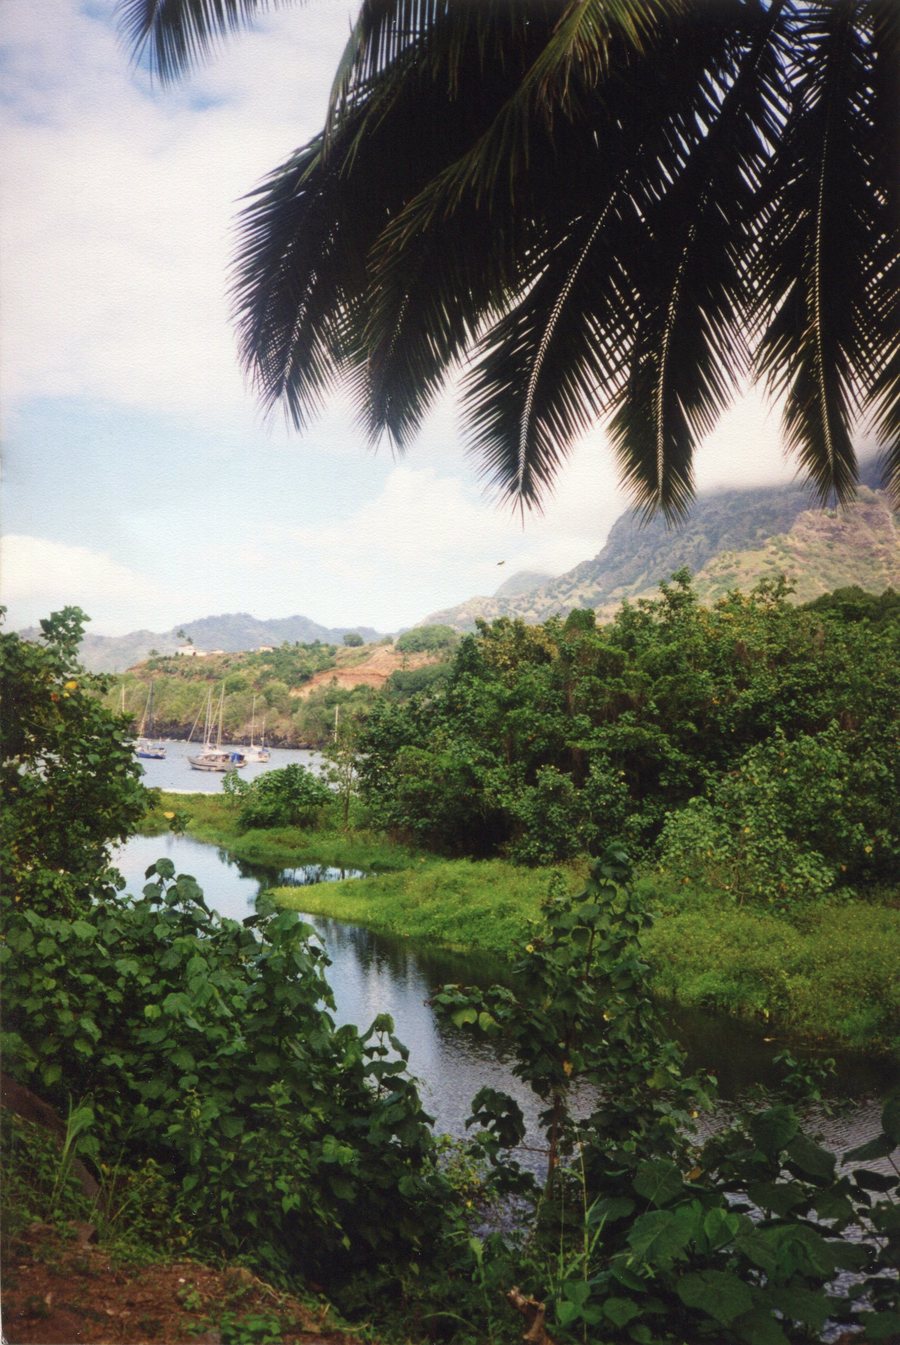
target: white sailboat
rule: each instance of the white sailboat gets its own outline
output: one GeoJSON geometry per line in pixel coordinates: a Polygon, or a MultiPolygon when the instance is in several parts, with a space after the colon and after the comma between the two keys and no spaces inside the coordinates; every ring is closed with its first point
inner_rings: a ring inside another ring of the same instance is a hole
{"type": "Polygon", "coordinates": [[[246,760],[251,763],[264,763],[269,761],[271,756],[270,750],[265,746],[265,719],[263,718],[261,734],[261,741],[258,746],[255,742],[255,713],[256,697],[254,694],[251,716],[251,742],[245,753],[246,760]]]}
{"type": "Polygon", "coordinates": [[[220,693],[215,742],[212,737],[215,718],[212,706],[212,688],[209,689],[206,708],[203,750],[195,756],[187,756],[192,769],[213,772],[223,772],[239,769],[246,764],[246,758],[243,753],[234,749],[223,748],[221,743],[224,702],[224,684],[220,693]]]}
{"type": "MultiPolygon", "coordinates": [[[[147,759],[165,759],[167,751],[166,742],[153,737],[153,684],[151,680],[146,704],[139,728],[134,750],[137,757],[147,759]]],[[[124,704],[124,686],[123,688],[123,706],[124,704]]]]}

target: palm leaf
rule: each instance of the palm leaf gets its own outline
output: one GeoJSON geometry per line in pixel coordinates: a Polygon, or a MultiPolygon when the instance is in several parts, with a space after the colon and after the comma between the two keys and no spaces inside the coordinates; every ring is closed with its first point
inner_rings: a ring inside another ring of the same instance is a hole
{"type": "Polygon", "coordinates": [[[237,30],[251,26],[255,15],[291,2],[288,0],[119,0],[119,27],[135,61],[146,60],[163,82],[171,82],[191,68],[211,52],[219,40],[237,30]]]}
{"type": "Polygon", "coordinates": [[[752,272],[756,313],[764,324],[756,368],[771,389],[785,398],[784,429],[788,446],[797,452],[821,499],[848,497],[858,477],[852,426],[878,385],[884,359],[883,326],[876,315],[884,306],[882,267],[873,265],[873,240],[880,240],[884,224],[883,194],[873,172],[870,86],[873,62],[872,35],[861,6],[848,0],[808,4],[792,16],[792,68],[789,73],[789,108],[777,155],[773,157],[761,196],[762,225],[752,272]]]}

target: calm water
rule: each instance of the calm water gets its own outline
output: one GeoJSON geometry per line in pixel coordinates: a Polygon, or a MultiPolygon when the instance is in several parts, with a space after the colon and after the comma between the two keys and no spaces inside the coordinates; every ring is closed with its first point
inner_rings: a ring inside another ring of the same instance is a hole
{"type": "MultiPolygon", "coordinates": [[[[144,783],[149,787],[175,792],[221,792],[224,774],[191,769],[187,756],[197,754],[202,748],[202,743],[179,740],[167,740],[167,756],[164,760],[138,759],[145,776],[144,783]]],[[[303,749],[271,748],[271,760],[267,763],[249,763],[239,771],[240,778],[251,781],[270,770],[283,767],[293,762],[301,764],[314,771],[320,769],[321,757],[317,752],[303,749]]]]}
{"type": "MultiPolygon", "coordinates": [[[[488,1082],[517,1098],[527,1118],[533,1118],[538,1110],[531,1092],[511,1075],[509,1061],[494,1042],[475,1042],[460,1032],[438,1024],[427,1001],[443,982],[487,983],[503,977],[503,965],[492,959],[456,956],[318,916],[307,916],[333,961],[327,973],[336,998],[336,1019],[366,1028],[377,1014],[388,1011],[394,1019],[398,1037],[410,1048],[410,1071],[420,1080],[423,1099],[439,1130],[462,1136],[472,1095],[488,1082]]],[[[116,861],[131,892],[141,892],[146,867],[166,855],[179,871],[196,877],[211,907],[232,918],[242,919],[253,911],[259,892],[274,885],[300,885],[352,876],[354,872],[311,865],[277,871],[241,862],[218,847],[170,834],[154,837],[135,837],[123,846],[116,861]]],[[[671,1028],[687,1050],[690,1065],[716,1071],[722,1096],[728,1098],[754,1082],[776,1082],[772,1059],[785,1043],[764,1040],[760,1031],[702,1013],[674,1010],[670,1015],[671,1028]]],[[[879,1129],[876,1099],[889,1087],[888,1066],[849,1057],[840,1060],[836,1091],[852,1104],[841,1108],[837,1117],[816,1118],[821,1133],[838,1149],[852,1147],[879,1129]]]]}

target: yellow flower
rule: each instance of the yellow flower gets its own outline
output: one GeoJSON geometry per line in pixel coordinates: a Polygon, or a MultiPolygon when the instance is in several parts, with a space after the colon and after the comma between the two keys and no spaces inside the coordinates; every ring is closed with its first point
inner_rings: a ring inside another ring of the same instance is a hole
{"type": "Polygon", "coordinates": [[[570,1076],[572,1072],[573,1066],[569,1060],[563,1060],[563,1070],[566,1076],[570,1076]]]}
{"type": "Polygon", "coordinates": [[[534,945],[530,943],[526,945],[526,952],[530,954],[534,952],[534,945]]]}
{"type": "Polygon", "coordinates": [[[164,817],[169,820],[173,819],[175,817],[175,813],[172,811],[165,811],[163,814],[164,817]]]}
{"type": "Polygon", "coordinates": [[[65,691],[73,691],[77,689],[78,685],[77,680],[71,679],[64,684],[65,691]]]}

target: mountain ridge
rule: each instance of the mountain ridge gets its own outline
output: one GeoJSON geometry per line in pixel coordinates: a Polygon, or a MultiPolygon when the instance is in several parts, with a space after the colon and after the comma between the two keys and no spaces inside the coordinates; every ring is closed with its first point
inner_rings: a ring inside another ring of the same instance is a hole
{"type": "Polygon", "coordinates": [[[592,608],[602,617],[611,616],[623,600],[652,595],[673,572],[684,567],[692,572],[700,598],[711,602],[733,588],[748,589],[761,579],[784,573],[794,588],[795,602],[806,602],[833,588],[856,584],[873,591],[900,586],[900,533],[886,494],[863,483],[854,502],[837,510],[817,507],[807,486],[725,490],[698,497],[687,520],[673,529],[659,518],[640,524],[635,510],[626,511],[613,525],[601,551],[564,574],[524,594],[511,593],[506,583],[493,596],[478,596],[456,606],[429,614],[427,623],[442,623],[459,630],[473,629],[476,619],[492,620],[505,616],[537,623],[580,607],[592,608]]]}
{"type": "MultiPolygon", "coordinates": [[[[651,595],[677,569],[689,568],[702,601],[712,602],[732,588],[749,589],[762,578],[785,574],[794,587],[796,602],[806,602],[832,589],[856,584],[872,592],[900,586],[900,531],[886,494],[878,489],[874,463],[864,465],[857,500],[839,510],[817,507],[807,485],[718,490],[698,497],[685,521],[674,528],[658,517],[642,524],[635,510],[626,511],[615,521],[600,552],[554,578],[531,571],[513,572],[491,596],[479,595],[423,618],[417,625],[444,624],[461,631],[472,629],[478,619],[492,620],[505,616],[537,623],[579,607],[593,608],[603,620],[611,617],[623,600],[651,595]]],[[[346,633],[357,632],[366,643],[376,643],[385,637],[368,626],[325,627],[302,615],[264,620],[242,611],[198,618],[160,633],[142,629],[117,638],[86,632],[79,655],[90,671],[119,672],[145,660],[153,652],[171,654],[188,639],[199,649],[234,652],[287,642],[341,644],[346,633]]],[[[40,638],[38,629],[20,631],[25,638],[40,638]]]]}
{"type": "MultiPolygon", "coordinates": [[[[119,636],[105,636],[86,631],[78,654],[85,667],[94,672],[121,672],[145,660],[154,651],[159,654],[171,654],[189,642],[199,649],[232,652],[285,643],[309,643],[341,644],[346,633],[357,632],[365,643],[374,643],[383,638],[381,633],[368,626],[325,627],[300,614],[282,618],[261,619],[244,612],[208,616],[177,624],[164,633],[142,629],[119,636]]],[[[24,639],[40,638],[40,629],[32,627],[18,632],[24,639]]]]}

